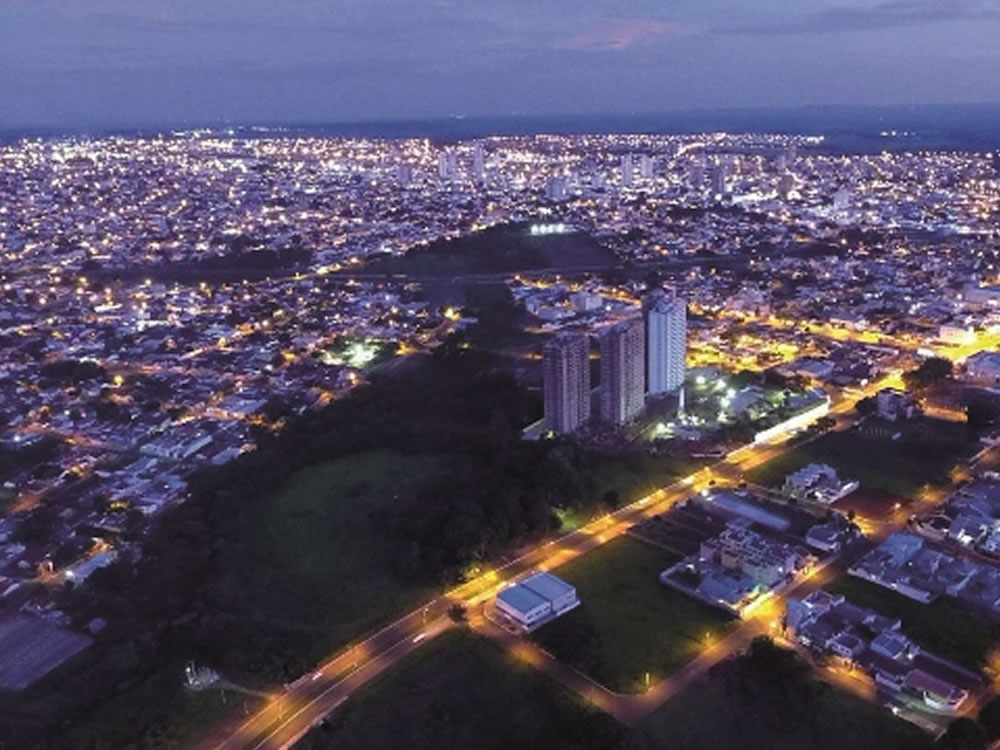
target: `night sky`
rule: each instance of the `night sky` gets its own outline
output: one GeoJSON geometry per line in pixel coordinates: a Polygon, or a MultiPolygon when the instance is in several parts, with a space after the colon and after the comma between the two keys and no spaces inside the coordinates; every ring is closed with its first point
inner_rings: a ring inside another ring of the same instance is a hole
{"type": "Polygon", "coordinates": [[[134,125],[197,122],[320,122],[468,115],[645,112],[696,108],[763,107],[821,104],[917,104],[1000,100],[1000,0],[492,0],[0,0],[0,126],[134,125]]]}

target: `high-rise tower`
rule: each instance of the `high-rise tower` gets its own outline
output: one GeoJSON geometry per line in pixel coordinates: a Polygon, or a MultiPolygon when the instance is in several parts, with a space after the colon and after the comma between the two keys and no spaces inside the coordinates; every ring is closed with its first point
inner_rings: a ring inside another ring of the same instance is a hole
{"type": "Polygon", "coordinates": [[[630,421],[641,413],[645,403],[644,370],[644,337],[642,320],[621,322],[604,331],[600,338],[601,362],[601,418],[612,424],[620,425],[630,421]]]}
{"type": "Polygon", "coordinates": [[[546,428],[561,433],[571,433],[587,422],[590,416],[590,383],[589,342],[587,336],[582,334],[564,333],[547,342],[543,348],[544,419],[546,428]]]}
{"type": "Polygon", "coordinates": [[[652,301],[647,309],[644,303],[646,325],[647,351],[647,389],[650,395],[659,395],[672,392],[681,387],[684,383],[686,359],[686,303],[680,299],[663,296],[652,301]]]}

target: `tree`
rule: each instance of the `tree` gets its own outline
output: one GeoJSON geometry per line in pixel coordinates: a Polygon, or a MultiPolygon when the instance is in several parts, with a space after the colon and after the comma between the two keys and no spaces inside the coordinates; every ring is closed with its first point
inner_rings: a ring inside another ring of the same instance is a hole
{"type": "Polygon", "coordinates": [[[50,505],[41,505],[30,513],[15,531],[12,537],[14,541],[23,542],[28,544],[46,542],[51,538],[57,521],[57,510],[50,505]]]}
{"type": "Polygon", "coordinates": [[[992,741],[1000,739],[1000,696],[995,696],[987,703],[983,707],[980,711],[978,718],[979,722],[987,734],[988,738],[992,741]]]}
{"type": "Polygon", "coordinates": [[[406,579],[415,579],[420,572],[422,560],[420,546],[416,539],[411,539],[409,542],[404,544],[401,549],[396,561],[396,571],[399,576],[406,579]]]}
{"type": "Polygon", "coordinates": [[[611,509],[616,509],[619,507],[621,500],[620,493],[615,489],[610,489],[602,494],[602,502],[611,509]]]}
{"type": "Polygon", "coordinates": [[[951,377],[953,370],[953,365],[950,360],[940,357],[930,357],[922,362],[917,368],[903,374],[903,380],[908,390],[924,390],[951,377]]]}
{"type": "Polygon", "coordinates": [[[71,538],[63,542],[52,555],[52,563],[57,570],[65,567],[80,557],[83,551],[83,545],[77,540],[71,538]]]}
{"type": "Polygon", "coordinates": [[[836,425],[836,421],[833,417],[823,416],[818,419],[814,424],[815,430],[818,432],[825,432],[830,430],[836,425]]]}
{"type": "Polygon", "coordinates": [[[495,454],[499,456],[507,455],[514,437],[510,425],[502,408],[497,404],[493,409],[490,417],[489,434],[489,439],[491,447],[495,454]]]}
{"type": "Polygon", "coordinates": [[[945,732],[938,740],[934,746],[939,750],[986,750],[989,744],[986,731],[979,723],[970,718],[962,717],[952,721],[945,732]]]}
{"type": "Polygon", "coordinates": [[[877,406],[876,401],[874,397],[867,397],[859,400],[855,405],[855,409],[860,416],[869,416],[875,413],[877,406]]]}
{"type": "Polygon", "coordinates": [[[742,655],[732,656],[712,669],[712,674],[722,679],[727,695],[743,704],[744,709],[775,727],[784,729],[808,720],[823,689],[822,683],[811,679],[812,668],[797,652],[782,648],[764,635],[753,640],[742,655]]]}

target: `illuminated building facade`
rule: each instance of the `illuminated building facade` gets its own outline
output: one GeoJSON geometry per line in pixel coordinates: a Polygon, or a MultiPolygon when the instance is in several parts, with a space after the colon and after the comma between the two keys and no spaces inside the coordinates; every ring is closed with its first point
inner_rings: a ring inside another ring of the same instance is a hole
{"type": "Polygon", "coordinates": [[[582,334],[563,333],[550,341],[543,348],[543,361],[544,417],[546,429],[562,433],[571,433],[587,422],[590,416],[590,390],[589,345],[587,337],[582,334]]]}
{"type": "Polygon", "coordinates": [[[639,415],[643,411],[645,396],[644,361],[644,328],[641,320],[619,322],[602,333],[600,340],[601,364],[601,415],[604,420],[613,425],[625,424],[639,415]]]}
{"type": "Polygon", "coordinates": [[[675,391],[683,385],[685,373],[687,331],[686,330],[686,303],[680,299],[667,297],[661,294],[649,300],[645,299],[643,304],[646,334],[647,390],[650,395],[659,395],[675,391]]]}

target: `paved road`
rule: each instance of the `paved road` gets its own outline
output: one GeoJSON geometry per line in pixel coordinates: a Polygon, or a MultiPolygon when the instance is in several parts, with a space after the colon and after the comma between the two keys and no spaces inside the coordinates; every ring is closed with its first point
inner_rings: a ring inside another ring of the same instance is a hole
{"type": "MultiPolygon", "coordinates": [[[[551,570],[624,534],[633,524],[670,509],[675,504],[715,482],[736,479],[744,472],[790,450],[783,442],[745,445],[721,461],[613,513],[590,522],[574,532],[531,549],[515,559],[432,600],[364,640],[340,651],[324,664],[287,687],[222,742],[204,745],[215,750],[235,750],[239,748],[287,748],[363,683],[451,626],[447,611],[456,602],[471,610],[490,599],[504,583],[533,570],[551,570]]],[[[753,618],[696,659],[675,676],[645,694],[644,701],[658,705],[688,681],[758,633],[753,630],[753,618]]],[[[830,409],[839,430],[854,424],[853,399],[843,399],[830,409]]],[[[899,381],[894,374],[869,385],[864,391],[866,395],[899,381]]]]}

